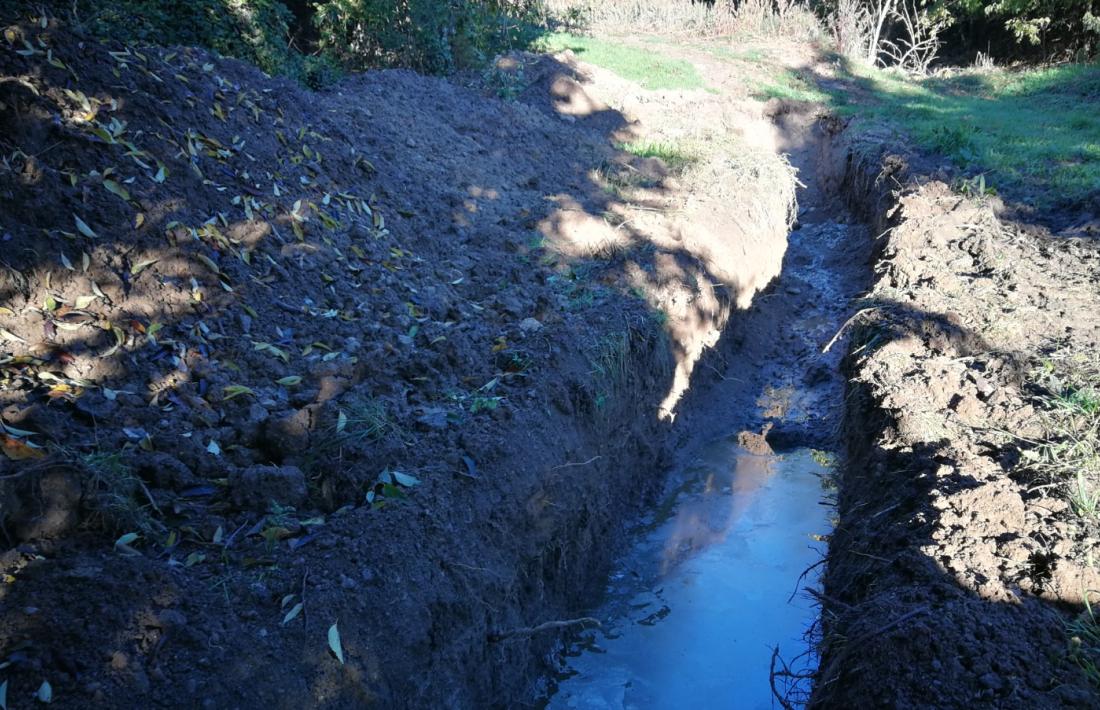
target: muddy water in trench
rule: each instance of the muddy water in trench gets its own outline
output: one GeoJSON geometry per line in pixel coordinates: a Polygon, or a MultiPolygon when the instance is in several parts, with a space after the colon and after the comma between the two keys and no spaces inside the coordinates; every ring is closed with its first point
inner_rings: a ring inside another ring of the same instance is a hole
{"type": "MultiPolygon", "coordinates": [[[[613,572],[602,607],[589,611],[604,627],[583,632],[563,657],[563,671],[546,705],[552,708],[772,708],[769,674],[772,648],[778,645],[787,660],[811,649],[804,637],[817,615],[803,588],[816,582],[816,575],[799,576],[822,557],[826,545],[817,536],[829,533],[826,459],[814,449],[835,449],[837,416],[844,391],[837,369],[840,347],[821,353],[849,313],[849,303],[861,287],[863,230],[840,215],[810,210],[803,212],[803,227],[792,233],[782,273],[774,287],[735,323],[733,334],[740,341],[724,377],[696,429],[714,429],[716,418],[725,434],[703,447],[671,476],[666,501],[639,522],[632,543],[613,572]],[[790,447],[777,454],[753,454],[738,445],[738,431],[760,431],[766,424],[774,427],[772,439],[790,447]]],[[[808,653],[792,669],[807,668],[817,660],[808,653]]]]}
{"type": "Polygon", "coordinates": [[[811,537],[828,529],[827,509],[820,504],[822,468],[806,448],[779,456],[760,456],[743,451],[734,439],[714,443],[686,473],[672,513],[653,520],[611,578],[608,600],[599,616],[606,621],[603,629],[588,636],[567,661],[568,677],[562,680],[550,708],[770,708],[769,665],[772,645],[789,650],[806,647],[802,637],[816,612],[808,600],[794,592],[800,573],[819,559],[825,546],[811,537]]]}

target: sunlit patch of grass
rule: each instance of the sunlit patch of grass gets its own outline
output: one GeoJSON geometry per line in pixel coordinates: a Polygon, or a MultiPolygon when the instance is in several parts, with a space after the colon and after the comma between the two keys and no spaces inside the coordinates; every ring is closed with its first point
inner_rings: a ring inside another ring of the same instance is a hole
{"type": "Polygon", "coordinates": [[[661,160],[671,169],[675,171],[682,171],[696,161],[697,157],[677,144],[667,141],[645,140],[638,140],[625,143],[621,143],[616,146],[621,150],[641,158],[656,158],[661,160]]]}
{"type": "Polygon", "coordinates": [[[754,94],[756,98],[763,100],[774,98],[779,99],[812,103],[820,103],[835,102],[839,99],[833,97],[817,88],[814,84],[792,71],[785,70],[777,73],[768,80],[758,84],[754,94]]]}
{"type": "Polygon", "coordinates": [[[605,68],[626,79],[637,83],[643,88],[651,90],[683,89],[687,90],[705,88],[705,83],[694,65],[685,60],[670,58],[651,48],[635,47],[601,38],[579,36],[566,33],[554,33],[542,38],[534,45],[539,51],[556,52],[570,49],[583,61],[605,68]]]}
{"type": "MultiPolygon", "coordinates": [[[[842,113],[856,113],[899,128],[922,149],[942,154],[958,167],[972,173],[986,173],[988,181],[1010,197],[1045,209],[1075,205],[1100,192],[1100,66],[1079,65],[1021,71],[965,71],[946,77],[913,78],[894,72],[849,64],[848,76],[871,100],[837,108],[842,113]]],[[[830,89],[833,100],[848,98],[845,89],[830,89]]]]}

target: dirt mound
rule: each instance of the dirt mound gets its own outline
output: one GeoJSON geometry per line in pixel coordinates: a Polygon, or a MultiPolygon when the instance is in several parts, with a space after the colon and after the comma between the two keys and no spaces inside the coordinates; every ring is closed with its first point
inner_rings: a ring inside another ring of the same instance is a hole
{"type": "Polygon", "coordinates": [[[612,152],[605,137],[522,103],[493,101],[443,81],[400,71],[369,73],[319,95],[197,50],[105,46],[59,27],[7,27],[0,67],[0,195],[0,395],[4,429],[0,462],[0,518],[7,538],[0,640],[10,703],[31,697],[47,681],[57,705],[136,707],[183,702],[210,706],[467,705],[526,697],[556,636],[507,633],[569,615],[600,589],[623,515],[651,489],[662,459],[657,405],[669,390],[673,367],[666,337],[643,303],[594,266],[546,249],[537,228],[558,209],[548,194],[600,215],[609,201],[587,172],[612,152]]]}
{"type": "MultiPolygon", "coordinates": [[[[1100,341],[1100,313],[1096,306],[1100,254],[1095,243],[1000,218],[994,201],[964,199],[939,182],[909,188],[897,202],[880,193],[851,193],[853,198],[882,206],[877,281],[855,319],[850,353],[847,434],[851,456],[838,498],[840,521],[831,542],[823,600],[823,657],[812,706],[1079,707],[1094,705],[1098,697],[1075,659],[1066,625],[1084,610],[1085,596],[1100,588],[1100,580],[1090,560],[1098,538],[1095,519],[1075,513],[1067,498],[1067,480],[1038,479],[1027,467],[1027,452],[1047,435],[1031,371],[1041,359],[1056,351],[1094,352],[1100,341]]],[[[885,185],[883,173],[905,182],[904,160],[852,162],[849,186],[885,185]]]]}

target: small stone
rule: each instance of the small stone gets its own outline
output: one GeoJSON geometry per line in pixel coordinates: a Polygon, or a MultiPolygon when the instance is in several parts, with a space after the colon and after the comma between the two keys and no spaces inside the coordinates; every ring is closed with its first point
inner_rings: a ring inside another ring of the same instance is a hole
{"type": "Polygon", "coordinates": [[[353,579],[343,574],[340,574],[340,583],[341,587],[348,590],[352,590],[358,588],[359,585],[360,584],[353,579]]]}
{"type": "Polygon", "coordinates": [[[525,333],[531,333],[539,331],[543,326],[541,322],[534,318],[529,317],[522,320],[519,325],[520,330],[525,333]]]}
{"type": "Polygon", "coordinates": [[[415,148],[417,147],[417,143],[413,138],[409,137],[406,141],[406,145],[410,148],[415,148]]]}

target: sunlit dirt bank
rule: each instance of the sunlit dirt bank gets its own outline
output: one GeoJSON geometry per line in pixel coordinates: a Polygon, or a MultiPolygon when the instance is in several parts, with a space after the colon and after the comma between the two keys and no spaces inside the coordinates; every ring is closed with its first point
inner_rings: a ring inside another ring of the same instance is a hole
{"type": "MultiPolygon", "coordinates": [[[[669,424],[704,352],[779,269],[792,210],[793,175],[767,146],[756,148],[776,166],[766,200],[709,192],[704,169],[682,175],[616,147],[628,135],[645,135],[645,120],[582,95],[594,79],[568,57],[521,57],[531,81],[514,101],[406,71],[370,72],[317,94],[199,50],[103,45],[50,21],[5,23],[0,60],[0,402],[2,406],[0,648],[9,707],[43,697],[62,707],[184,705],[219,707],[484,706],[532,699],[566,624],[599,595],[625,520],[659,490],[669,424]],[[559,89],[573,91],[564,111],[559,89]]],[[[719,191],[730,172],[714,154],[699,157],[719,191]]],[[[717,102],[703,91],[669,97],[643,92],[646,102],[717,102]]]]}
{"type": "MultiPolygon", "coordinates": [[[[822,596],[822,664],[815,676],[811,707],[1082,707],[1096,705],[1096,687],[1089,682],[1088,635],[1100,582],[1093,557],[1097,541],[1096,520],[1079,507],[1075,477],[1053,472],[1047,459],[1068,433],[1051,426],[1055,398],[1088,386],[1100,333],[1097,302],[1100,256],[1090,215],[1065,213],[1028,220],[993,197],[966,197],[927,175],[941,168],[899,146],[894,150],[861,142],[849,153],[843,185],[850,203],[873,226],[875,283],[850,321],[844,434],[850,455],[840,481],[837,528],[831,539],[822,596]]],[[[1073,473],[1089,474],[1087,462],[1073,473]]]]}

